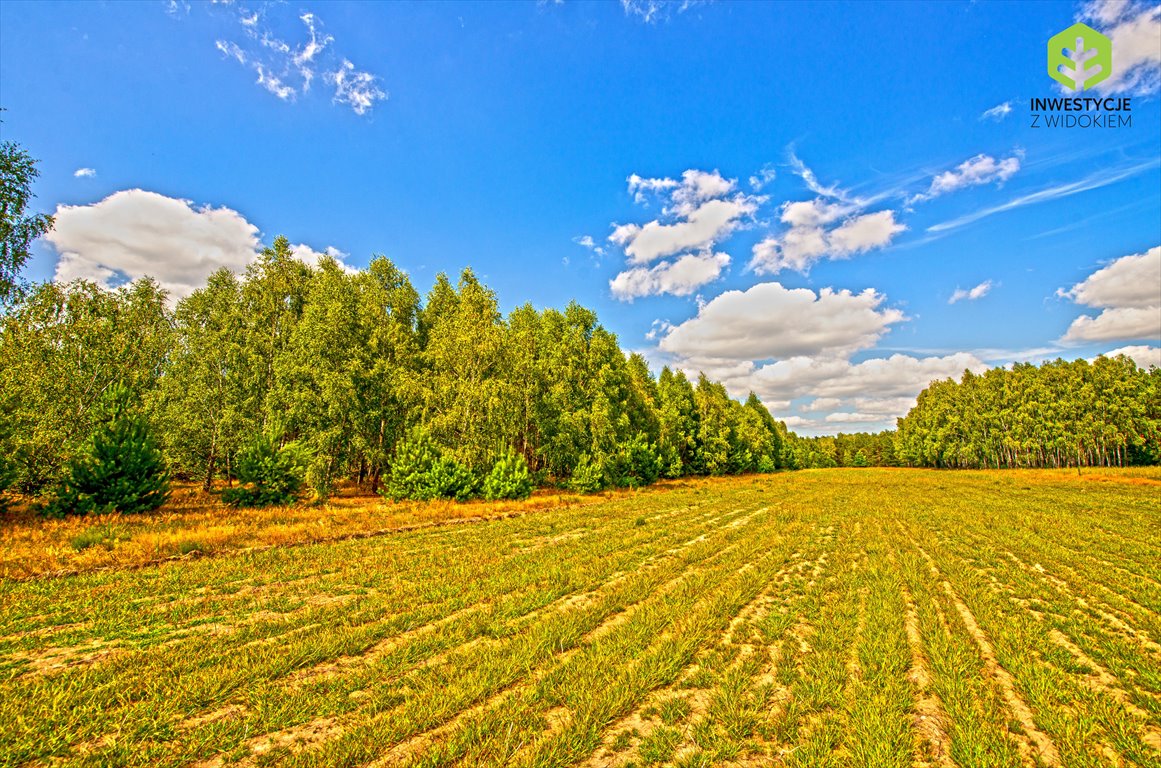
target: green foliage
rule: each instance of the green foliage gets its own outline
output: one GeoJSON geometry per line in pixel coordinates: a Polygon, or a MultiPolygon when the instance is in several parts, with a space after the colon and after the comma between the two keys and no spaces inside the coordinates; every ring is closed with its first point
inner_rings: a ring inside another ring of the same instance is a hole
{"type": "Polygon", "coordinates": [[[236,472],[241,485],[223,490],[221,495],[224,502],[237,507],[259,507],[290,504],[295,501],[303,485],[307,466],[310,459],[309,453],[300,443],[292,442],[279,446],[269,434],[261,434],[240,449],[236,458],[236,472]]]}
{"type": "Polygon", "coordinates": [[[524,457],[512,451],[500,458],[485,478],[483,484],[484,497],[490,500],[505,499],[525,499],[531,494],[534,482],[524,457]]]}
{"type": "Polygon", "coordinates": [[[909,465],[941,467],[1064,467],[1156,462],[1161,447],[1161,368],[1144,371],[1125,355],[1113,358],[1099,357],[1093,362],[1056,360],[1042,365],[1016,364],[1010,369],[994,368],[979,376],[966,371],[959,383],[950,379],[931,383],[918,397],[916,406],[898,422],[896,444],[899,457],[909,465]]]}
{"type": "Polygon", "coordinates": [[[53,225],[53,217],[45,214],[26,214],[27,207],[33,196],[31,190],[32,183],[39,175],[35,160],[15,142],[5,141],[0,143],[0,305],[8,303],[19,295],[21,290],[18,281],[19,272],[30,256],[30,246],[33,241],[47,232],[53,225]]]}
{"type": "Polygon", "coordinates": [[[128,514],[151,511],[162,505],[169,495],[169,478],[161,452],[145,418],[132,410],[130,389],[119,384],[106,394],[102,407],[107,419],[97,430],[88,446],[70,460],[65,479],[55,498],[44,510],[50,516],[101,514],[116,512],[128,514]]]}
{"type": "Polygon", "coordinates": [[[567,486],[574,491],[585,493],[593,493],[601,490],[605,484],[605,470],[599,461],[592,460],[587,454],[583,454],[575,467],[567,486]]]}
{"type": "MultiPolygon", "coordinates": [[[[111,291],[83,281],[66,284],[50,283],[36,285],[0,318],[0,402],[8,432],[2,442],[3,452],[13,464],[13,486],[24,493],[38,493],[61,484],[69,458],[86,449],[102,419],[102,394],[117,385],[127,386],[134,405],[150,416],[151,396],[161,378],[173,338],[164,293],[155,282],[143,279],[111,291]]],[[[158,428],[167,429],[163,419],[156,419],[158,428]]]]}
{"type": "Polygon", "coordinates": [[[860,449],[851,460],[849,466],[854,467],[867,467],[871,465],[865,453],[860,449]]]}
{"type": "Polygon", "coordinates": [[[466,467],[451,457],[442,455],[426,430],[417,426],[397,447],[383,492],[385,496],[394,500],[425,500],[444,498],[464,501],[476,495],[479,489],[479,484],[474,474],[466,467]]]}
{"type": "Polygon", "coordinates": [[[654,445],[648,441],[644,434],[638,433],[629,440],[620,444],[614,453],[603,462],[605,484],[614,487],[639,487],[653,483],[659,478],[663,467],[654,445]]]}

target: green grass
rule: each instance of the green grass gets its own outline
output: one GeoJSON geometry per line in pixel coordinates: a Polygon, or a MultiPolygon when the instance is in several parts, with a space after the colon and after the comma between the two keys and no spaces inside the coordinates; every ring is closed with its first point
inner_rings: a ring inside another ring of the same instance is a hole
{"type": "MultiPolygon", "coordinates": [[[[547,509],[521,517],[318,544],[232,552],[192,544],[204,557],[138,568],[0,583],[0,764],[185,766],[198,761],[303,766],[827,765],[893,767],[945,757],[958,766],[1151,766],[1161,761],[1161,483],[1150,473],[942,472],[863,469],[688,482],[579,507],[547,509]]],[[[115,530],[88,533],[74,548],[117,546],[115,530]]]]}

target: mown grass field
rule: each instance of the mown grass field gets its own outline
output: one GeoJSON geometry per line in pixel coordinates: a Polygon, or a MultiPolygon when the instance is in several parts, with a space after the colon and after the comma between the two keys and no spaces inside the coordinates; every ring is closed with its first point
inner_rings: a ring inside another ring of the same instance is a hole
{"type": "Polygon", "coordinates": [[[1161,472],[938,472],[899,470],[824,470],[684,483],[579,505],[542,508],[517,517],[295,546],[278,546],[138,567],[3,582],[0,609],[0,761],[3,765],[580,766],[1161,766],[1161,472]]]}

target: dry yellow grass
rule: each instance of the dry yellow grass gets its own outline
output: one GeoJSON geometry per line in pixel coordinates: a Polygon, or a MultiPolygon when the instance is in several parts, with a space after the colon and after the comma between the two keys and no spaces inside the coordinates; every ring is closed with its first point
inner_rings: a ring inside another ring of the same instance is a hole
{"type": "Polygon", "coordinates": [[[18,579],[100,569],[138,566],[178,557],[191,557],[243,548],[281,546],[340,539],[422,526],[511,516],[546,508],[586,503],[586,498],[577,494],[542,491],[524,501],[391,503],[375,495],[348,488],[325,503],[238,510],[222,504],[217,496],[188,485],[176,486],[169,502],[155,513],[144,515],[105,515],[54,520],[41,518],[18,501],[13,512],[0,518],[0,579],[18,579]]]}

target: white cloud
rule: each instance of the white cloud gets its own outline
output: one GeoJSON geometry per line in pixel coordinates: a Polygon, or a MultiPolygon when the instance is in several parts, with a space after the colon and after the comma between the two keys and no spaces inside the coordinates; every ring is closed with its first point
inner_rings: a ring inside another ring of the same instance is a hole
{"type": "Polygon", "coordinates": [[[1095,317],[1082,315],[1075,319],[1060,341],[1064,342],[1108,341],[1138,339],[1161,339],[1161,307],[1135,308],[1107,308],[1095,317]]]}
{"type": "Polygon", "coordinates": [[[324,258],[330,258],[337,262],[344,271],[353,274],[359,271],[345,262],[349,255],[334,246],[329,246],[323,251],[317,251],[305,244],[300,244],[289,247],[293,256],[309,266],[317,268],[324,258]]]}
{"type": "Polygon", "coordinates": [[[999,122],[1005,119],[1012,111],[1011,101],[1005,101],[997,105],[984,111],[980,116],[979,120],[991,120],[999,122]]]}
{"type": "Polygon", "coordinates": [[[895,211],[885,210],[875,213],[862,215],[848,219],[837,228],[831,231],[828,238],[833,257],[838,258],[860,253],[887,245],[896,234],[905,231],[906,227],[895,220],[895,211]]]}
{"type": "MultiPolygon", "coordinates": [[[[845,359],[800,356],[768,364],[755,371],[749,379],[760,396],[775,399],[793,399],[804,397],[891,399],[913,398],[933,380],[959,377],[965,369],[981,371],[988,367],[971,353],[962,352],[946,356],[921,358],[898,354],[883,358],[871,358],[855,364],[845,359]]],[[[893,415],[904,415],[904,409],[893,415]]]]}
{"type": "Polygon", "coordinates": [[[591,251],[597,261],[605,255],[605,249],[600,245],[589,235],[585,235],[572,238],[573,242],[591,251]]]}
{"type": "Polygon", "coordinates": [[[1161,5],[1132,4],[1123,0],[1096,0],[1086,5],[1081,16],[1094,22],[1100,30],[1110,38],[1112,46],[1112,72],[1108,78],[1095,86],[1096,90],[1108,93],[1152,94],[1157,92],[1161,83],[1161,5]]]}
{"type": "Polygon", "coordinates": [[[721,294],[700,308],[696,316],[670,329],[660,342],[660,349],[685,359],[749,361],[810,355],[843,355],[872,345],[894,324],[907,319],[899,309],[881,307],[886,297],[870,288],[858,294],[824,288],[818,294],[807,288],[788,289],[776,281],[756,284],[745,291],[732,290],[721,294]]]}
{"type": "Polygon", "coordinates": [[[701,4],[701,0],[620,0],[625,16],[634,17],[646,24],[652,24],[669,18],[674,13],[680,14],[696,6],[701,4]]]}
{"type": "Polygon", "coordinates": [[[1084,280],[1067,290],[1058,291],[1058,295],[1072,300],[1079,304],[1092,307],[1147,307],[1161,305],[1161,246],[1156,246],[1144,253],[1125,256],[1096,271],[1084,280]]]}
{"type": "Polygon", "coordinates": [[[1116,169],[1098,171],[1080,180],[1050,187],[1015,198],[1003,204],[983,209],[928,227],[926,231],[933,233],[948,231],[996,214],[1028,205],[1044,202],[1107,186],[1161,165],[1161,159],[1154,158],[1131,166],[1126,166],[1116,169]]]}
{"type": "Polygon", "coordinates": [[[296,90],[292,87],[283,83],[281,79],[272,73],[267,71],[263,65],[259,64],[255,67],[258,77],[256,83],[272,94],[284,101],[292,101],[297,95],[296,90]]]}
{"type": "Polygon", "coordinates": [[[616,298],[630,301],[634,298],[653,295],[668,294],[686,297],[698,288],[717,279],[723,270],[730,262],[730,257],[723,253],[706,252],[701,254],[686,254],[672,262],[664,261],[651,268],[639,267],[620,272],[610,283],[610,289],[616,298]]]}
{"type": "Polygon", "coordinates": [[[1140,368],[1147,369],[1151,367],[1161,368],[1161,347],[1142,345],[1135,345],[1118,348],[1105,353],[1105,357],[1113,357],[1123,355],[1130,357],[1140,368]]]}
{"type": "Polygon", "coordinates": [[[828,203],[822,197],[809,201],[787,202],[782,204],[780,221],[793,227],[819,227],[829,224],[854,211],[854,206],[841,203],[828,203]]]}
{"type": "Polygon", "coordinates": [[[76,170],[73,174],[75,178],[92,178],[96,177],[97,173],[95,169],[87,167],[83,167],[76,170]]]}
{"type": "Polygon", "coordinates": [[[680,182],[670,178],[645,178],[632,173],[627,179],[629,192],[633,194],[635,202],[639,204],[647,204],[647,193],[658,194],[676,188],[680,182]]]}
{"type": "Polygon", "coordinates": [[[119,191],[92,205],[58,206],[55,227],[44,237],[60,255],[55,274],[56,281],[67,281],[83,278],[107,285],[118,279],[151,276],[176,299],[187,295],[202,285],[209,274],[223,266],[239,272],[255,255],[259,247],[258,229],[237,212],[228,208],[196,207],[190,202],[138,189],[119,191]]]}
{"type": "Polygon", "coordinates": [[[387,98],[387,93],[379,86],[377,78],[369,72],[357,70],[351,62],[334,51],[334,37],[321,32],[319,19],[313,13],[303,12],[298,18],[305,28],[309,38],[298,44],[292,44],[276,36],[262,25],[262,18],[258,12],[250,12],[243,8],[230,9],[235,16],[245,37],[246,47],[234,41],[217,40],[214,45],[224,56],[253,71],[258,76],[255,83],[284,102],[292,102],[309,92],[317,74],[321,71],[326,82],[334,88],[332,102],[349,106],[357,115],[364,115],[379,101],[387,98]]]}
{"type": "Polygon", "coordinates": [[[965,300],[974,301],[986,296],[990,291],[993,286],[992,280],[986,280],[970,289],[962,289],[957,287],[949,299],[948,304],[954,304],[960,301],[965,300]]]}
{"type": "Polygon", "coordinates": [[[771,165],[766,165],[761,168],[759,172],[750,176],[749,181],[751,188],[754,192],[758,192],[776,179],[776,171],[771,165]]]}
{"type": "Polygon", "coordinates": [[[847,194],[836,185],[825,186],[819,182],[814,172],[803,163],[792,150],[788,152],[789,162],[794,173],[799,176],[810,191],[819,196],[844,200],[847,198],[847,194]]]}
{"type": "Polygon", "coordinates": [[[378,86],[375,76],[365,71],[358,71],[349,60],[344,59],[339,70],[325,74],[327,81],[335,87],[333,102],[349,105],[357,115],[363,115],[373,107],[376,101],[388,99],[388,94],[378,86]]]}
{"type": "MultiPolygon", "coordinates": [[[[92,205],[57,206],[55,226],[45,237],[60,256],[53,279],[61,283],[83,278],[109,287],[121,281],[150,276],[169,292],[171,300],[178,301],[204,285],[210,274],[224,267],[240,274],[260,251],[259,229],[238,212],[226,207],[198,206],[189,201],[139,189],[116,192],[92,205]]],[[[328,255],[349,273],[355,270],[346,263],[347,255],[332,245],[319,252],[304,243],[290,247],[294,256],[314,268],[328,255]]]]}
{"type": "Polygon", "coordinates": [[[1076,318],[1062,338],[1061,342],[1102,341],[1140,339],[1161,339],[1161,246],[1157,246],[1144,253],[1125,256],[1098,270],[1070,289],[1058,291],[1058,295],[1082,305],[1103,309],[1097,317],[1082,315],[1076,318]]]}
{"type": "Polygon", "coordinates": [[[793,224],[788,230],[778,235],[768,236],[753,247],[751,259],[748,266],[759,274],[775,274],[785,269],[791,269],[805,274],[814,263],[824,258],[842,259],[888,245],[896,235],[906,230],[906,226],[897,221],[895,211],[889,210],[849,217],[838,226],[828,230],[823,227],[851,208],[845,205],[827,203],[820,199],[810,203],[784,203],[782,221],[793,224]]]}
{"type": "MultiPolygon", "coordinates": [[[[664,204],[660,217],[641,225],[634,223],[616,225],[607,240],[623,248],[628,263],[632,266],[645,265],[655,260],[686,253],[680,260],[690,265],[691,252],[701,254],[702,267],[709,263],[704,260],[715,245],[741,227],[747,217],[752,217],[766,198],[736,192],[737,180],[724,178],[717,170],[709,172],[690,168],[684,172],[680,180],[669,178],[648,178],[633,174],[627,178],[628,189],[638,204],[648,205],[650,198],[659,198],[664,204]]],[[[634,285],[644,280],[645,270],[631,270],[620,274],[616,280],[629,281],[634,285]]]]}
{"type": "Polygon", "coordinates": [[[630,228],[620,227],[616,230],[614,242],[623,242],[628,261],[633,264],[642,264],[680,252],[709,247],[734,231],[740,224],[743,217],[751,215],[757,210],[757,203],[743,194],[734,198],[706,200],[672,224],[663,223],[659,220],[650,221],[643,226],[629,225],[630,228]]]}
{"type": "Polygon", "coordinates": [[[980,154],[965,161],[954,169],[939,174],[934,177],[927,192],[915,195],[910,199],[909,203],[927,200],[966,187],[995,182],[1001,185],[1020,169],[1020,160],[1019,153],[1002,160],[984,154],[980,154]]]}

